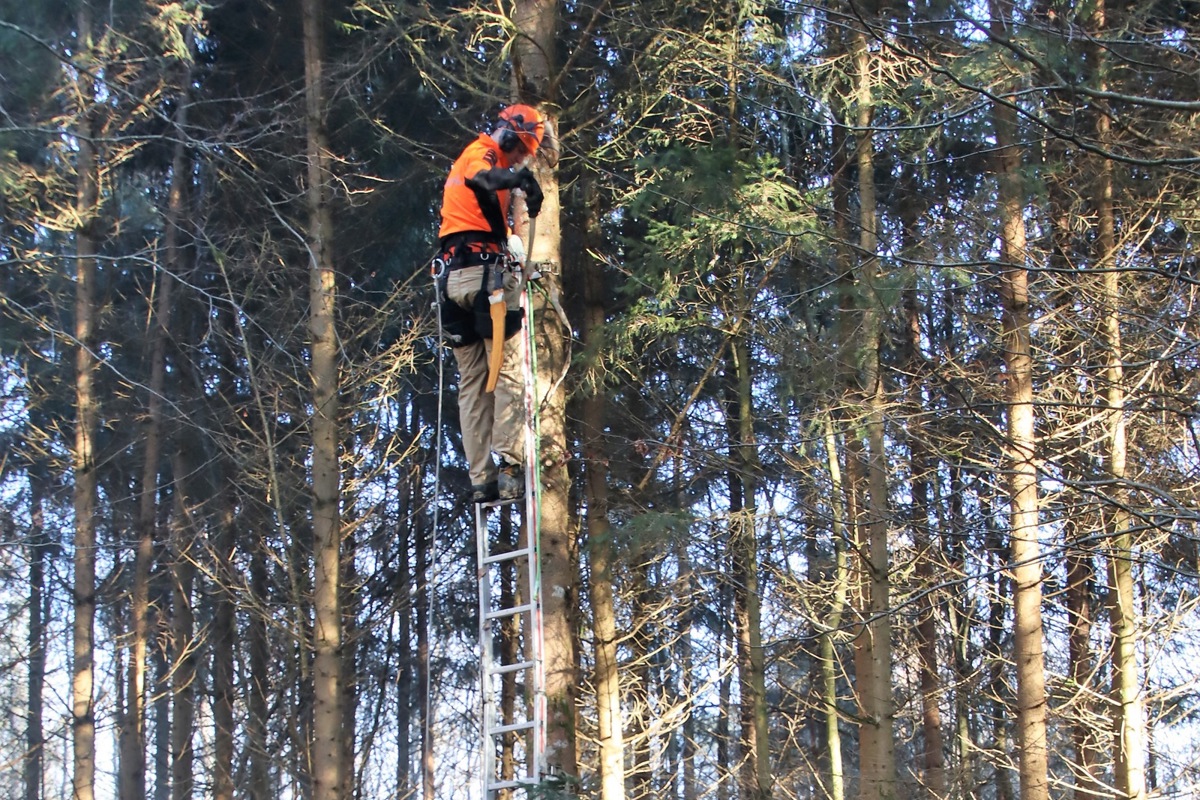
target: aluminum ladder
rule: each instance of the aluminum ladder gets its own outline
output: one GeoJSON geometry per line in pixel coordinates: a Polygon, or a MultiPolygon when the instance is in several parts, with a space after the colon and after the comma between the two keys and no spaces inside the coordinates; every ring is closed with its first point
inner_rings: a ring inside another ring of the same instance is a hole
{"type": "Polygon", "coordinates": [[[482,733],[482,799],[488,800],[539,784],[546,774],[546,706],[543,653],[541,580],[538,535],[540,482],[538,472],[534,350],[531,304],[526,296],[522,361],[525,380],[525,494],[522,500],[475,504],[481,665],[482,733]]]}

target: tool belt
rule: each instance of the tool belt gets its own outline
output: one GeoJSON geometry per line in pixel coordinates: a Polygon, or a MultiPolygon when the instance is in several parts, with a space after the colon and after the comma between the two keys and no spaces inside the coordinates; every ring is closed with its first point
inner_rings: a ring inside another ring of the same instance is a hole
{"type": "MultiPolygon", "coordinates": [[[[475,232],[466,232],[447,236],[441,242],[441,254],[433,261],[433,272],[439,297],[440,323],[451,346],[457,347],[469,345],[493,337],[488,298],[493,284],[498,285],[503,279],[501,273],[510,266],[503,243],[488,235],[475,232]],[[472,308],[465,308],[448,298],[447,287],[449,272],[471,266],[484,266],[480,289],[476,294],[472,308]]],[[[521,310],[508,310],[505,315],[504,336],[506,340],[522,329],[524,315],[521,310]]]]}
{"type": "Polygon", "coordinates": [[[493,235],[480,232],[468,231],[449,235],[441,240],[441,258],[444,262],[447,270],[452,270],[474,266],[487,266],[501,261],[505,255],[505,244],[493,235]]]}

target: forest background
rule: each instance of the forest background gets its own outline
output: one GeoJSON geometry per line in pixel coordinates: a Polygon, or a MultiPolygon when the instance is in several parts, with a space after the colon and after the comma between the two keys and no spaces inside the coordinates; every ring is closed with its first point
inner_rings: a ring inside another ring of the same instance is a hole
{"type": "Polygon", "coordinates": [[[558,131],[558,154],[534,165],[547,196],[531,251],[545,277],[534,295],[539,377],[549,761],[561,790],[599,798],[1187,798],[1200,787],[1197,447],[1200,7],[1189,0],[756,2],[270,0],[0,0],[0,570],[0,792],[9,797],[232,798],[478,796],[479,707],[472,535],[449,357],[436,336],[428,275],[443,177],[456,153],[510,101],[537,104],[558,131]]]}

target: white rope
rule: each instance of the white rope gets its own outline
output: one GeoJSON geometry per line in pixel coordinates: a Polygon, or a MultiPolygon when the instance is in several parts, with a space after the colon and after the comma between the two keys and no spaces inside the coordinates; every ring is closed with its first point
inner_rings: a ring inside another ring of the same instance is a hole
{"type": "MultiPolygon", "coordinates": [[[[426,587],[426,600],[428,609],[426,617],[426,663],[422,665],[426,677],[424,703],[426,711],[423,722],[423,741],[432,744],[433,727],[432,678],[431,666],[433,650],[433,624],[435,616],[439,533],[440,521],[440,478],[443,442],[443,414],[445,381],[444,372],[444,330],[442,326],[442,300],[439,282],[446,265],[438,257],[433,263],[440,265],[434,272],[434,300],[438,338],[436,354],[438,379],[435,444],[435,455],[432,528],[429,550],[429,575],[426,587]]],[[[428,778],[432,784],[433,776],[424,775],[427,767],[422,744],[421,767],[422,787],[428,778]]]]}

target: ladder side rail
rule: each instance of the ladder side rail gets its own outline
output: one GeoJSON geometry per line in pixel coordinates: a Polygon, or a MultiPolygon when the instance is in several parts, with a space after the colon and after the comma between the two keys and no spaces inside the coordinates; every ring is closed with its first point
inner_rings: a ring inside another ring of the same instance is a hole
{"type": "Polygon", "coordinates": [[[535,725],[531,735],[532,740],[529,753],[530,771],[538,782],[546,773],[545,753],[547,720],[544,669],[540,543],[540,472],[539,441],[540,435],[538,413],[541,401],[537,391],[536,333],[532,288],[527,284],[524,296],[526,338],[523,356],[525,391],[525,424],[526,490],[524,515],[526,539],[525,545],[530,550],[527,571],[529,601],[532,605],[527,627],[528,657],[535,665],[532,671],[532,685],[526,687],[535,725]]]}
{"type": "Polygon", "coordinates": [[[490,788],[495,776],[496,762],[493,731],[496,723],[496,701],[493,683],[490,676],[494,663],[493,643],[490,622],[487,616],[492,604],[492,597],[490,571],[486,563],[488,548],[487,511],[477,503],[475,507],[475,528],[477,559],[477,580],[479,596],[479,625],[481,712],[483,729],[482,734],[481,765],[483,800],[491,800],[490,788]]]}

